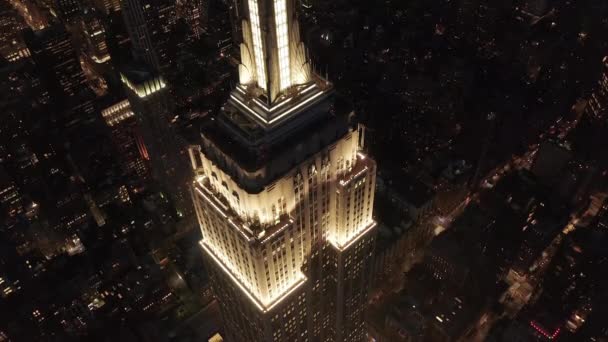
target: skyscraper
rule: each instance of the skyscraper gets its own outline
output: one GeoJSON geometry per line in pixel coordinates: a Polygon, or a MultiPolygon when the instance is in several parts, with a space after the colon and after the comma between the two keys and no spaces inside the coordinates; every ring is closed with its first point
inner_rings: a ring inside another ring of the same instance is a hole
{"type": "Polygon", "coordinates": [[[188,25],[192,33],[192,36],[198,39],[206,28],[208,17],[208,1],[198,0],[177,0],[176,4],[178,15],[178,17],[183,18],[188,25]]]}
{"type": "Polygon", "coordinates": [[[146,179],[149,173],[147,162],[149,158],[146,148],[138,131],[138,127],[136,118],[131,108],[129,101],[125,99],[111,105],[101,111],[105,123],[110,128],[113,142],[121,160],[124,171],[138,181],[146,179]]]}
{"type": "Polygon", "coordinates": [[[57,96],[62,98],[75,96],[86,83],[86,79],[79,62],[69,34],[64,28],[59,25],[55,25],[45,29],[36,31],[26,30],[25,34],[26,42],[37,65],[47,80],[59,93],[57,96]]]}
{"type": "Polygon", "coordinates": [[[118,12],[122,9],[120,5],[121,1],[119,0],[93,0],[93,3],[96,8],[102,12],[107,15],[113,12],[118,12]]]}
{"type": "Polygon", "coordinates": [[[77,0],[55,0],[55,8],[57,11],[60,19],[65,22],[72,22],[76,17],[80,15],[81,9],[81,2],[77,0]]]}
{"type": "Polygon", "coordinates": [[[239,47],[242,42],[243,35],[242,30],[242,25],[241,2],[243,1],[237,0],[227,0],[226,3],[228,7],[230,22],[231,26],[232,43],[239,47]]]}
{"type": "Polygon", "coordinates": [[[80,22],[81,28],[86,44],[86,55],[96,63],[105,63],[111,59],[108,48],[106,38],[106,31],[102,22],[97,12],[91,8],[88,8],[83,11],[83,17],[80,22]]]}
{"type": "Polygon", "coordinates": [[[94,117],[93,94],[86,84],[86,79],[69,34],[61,25],[57,24],[44,29],[35,31],[31,30],[25,30],[25,40],[41,77],[51,92],[51,97],[60,113],[61,122],[67,127],[74,127],[78,122],[91,121],[94,117]]]}
{"type": "Polygon", "coordinates": [[[191,173],[186,164],[187,158],[186,147],[174,130],[171,124],[173,118],[168,90],[165,79],[145,65],[134,65],[124,68],[120,76],[126,90],[131,107],[136,116],[151,164],[152,175],[160,184],[163,190],[167,192],[174,202],[178,211],[183,214],[192,213],[191,204],[188,198],[188,181],[191,173]]]}
{"type": "Polygon", "coordinates": [[[121,2],[123,17],[131,40],[133,57],[136,61],[145,63],[156,72],[163,71],[171,62],[168,50],[169,38],[169,33],[172,25],[175,21],[175,1],[171,2],[166,0],[125,0],[121,2]]]}
{"type": "Polygon", "coordinates": [[[608,56],[603,58],[603,70],[602,75],[595,90],[592,94],[588,102],[587,106],[586,111],[591,118],[600,122],[606,123],[608,119],[608,56]]]}
{"type": "Polygon", "coordinates": [[[19,190],[17,186],[5,171],[3,167],[0,167],[0,220],[5,224],[5,219],[14,217],[23,212],[24,209],[22,204],[23,200],[19,190]]]}
{"type": "Polygon", "coordinates": [[[350,122],[352,114],[334,94],[333,85],[313,72],[304,46],[300,39],[294,0],[248,0],[243,5],[240,80],[220,114],[202,124],[200,144],[189,149],[195,175],[192,194],[202,233],[201,245],[212,276],[212,284],[221,305],[227,338],[231,341],[363,341],[365,336],[363,315],[368,293],[372,250],[375,238],[375,223],[372,217],[376,163],[362,153],[363,131],[350,122]]]}
{"type": "Polygon", "coordinates": [[[170,33],[175,22],[175,1],[165,0],[126,0],[121,2],[123,17],[131,40],[133,57],[136,63],[124,69],[120,76],[127,90],[129,100],[140,125],[143,138],[151,161],[152,175],[160,183],[161,187],[172,199],[179,214],[191,216],[192,206],[188,197],[188,184],[191,174],[186,164],[187,156],[185,143],[176,133],[173,126],[176,117],[173,111],[167,79],[172,73],[166,72],[171,63],[169,48],[170,33]]]}

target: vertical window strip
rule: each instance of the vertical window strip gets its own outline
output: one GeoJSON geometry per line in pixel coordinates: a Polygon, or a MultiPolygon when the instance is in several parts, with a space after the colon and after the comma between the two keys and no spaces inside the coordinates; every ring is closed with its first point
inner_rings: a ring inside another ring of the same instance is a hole
{"type": "Polygon", "coordinates": [[[279,65],[279,70],[280,90],[283,90],[291,86],[291,75],[289,55],[289,45],[287,21],[287,17],[286,0],[275,0],[274,3],[275,19],[277,42],[279,65]]]}
{"type": "Polygon", "coordinates": [[[257,80],[258,84],[262,89],[266,90],[266,78],[264,57],[260,25],[258,4],[258,0],[248,0],[249,9],[250,13],[249,12],[253,44],[254,56],[256,67],[257,80]]]}

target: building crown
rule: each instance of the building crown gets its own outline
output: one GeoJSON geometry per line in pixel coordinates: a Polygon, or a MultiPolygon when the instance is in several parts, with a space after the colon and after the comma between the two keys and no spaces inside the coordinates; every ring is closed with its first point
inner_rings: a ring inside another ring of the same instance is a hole
{"type": "Polygon", "coordinates": [[[285,97],[290,96],[290,91],[312,81],[312,71],[305,47],[301,41],[299,27],[295,12],[296,0],[243,0],[244,18],[242,22],[243,40],[240,46],[241,56],[241,64],[239,68],[239,83],[259,98],[263,98],[268,106],[272,106],[285,97]]]}

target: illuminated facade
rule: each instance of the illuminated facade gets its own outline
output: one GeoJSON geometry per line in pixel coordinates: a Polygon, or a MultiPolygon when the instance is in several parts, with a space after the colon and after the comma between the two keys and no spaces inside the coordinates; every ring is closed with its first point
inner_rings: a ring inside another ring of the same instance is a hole
{"type": "Polygon", "coordinates": [[[332,85],[310,71],[294,14],[295,0],[245,0],[246,18],[243,22],[242,64],[239,71],[241,80],[221,113],[203,124],[200,141],[189,150],[195,176],[192,194],[202,233],[201,245],[212,276],[213,287],[220,302],[228,341],[363,341],[365,337],[363,313],[367,299],[372,250],[375,238],[375,223],[372,218],[376,163],[362,153],[363,129],[350,124],[351,114],[334,95],[332,85]]]}
{"type": "Polygon", "coordinates": [[[246,16],[242,23],[243,41],[241,45],[241,64],[239,68],[239,76],[241,85],[245,88],[249,88],[252,93],[256,94],[262,92],[266,105],[273,105],[289,95],[292,89],[310,82],[312,78],[311,67],[306,55],[306,50],[300,39],[299,26],[295,18],[295,12],[296,1],[290,0],[246,0],[243,4],[246,16]]]}

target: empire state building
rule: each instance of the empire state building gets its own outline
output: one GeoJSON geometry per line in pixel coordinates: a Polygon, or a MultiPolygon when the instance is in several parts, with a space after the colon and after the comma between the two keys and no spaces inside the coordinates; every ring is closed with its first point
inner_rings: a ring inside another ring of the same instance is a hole
{"type": "Polygon", "coordinates": [[[238,84],[220,113],[203,123],[198,144],[190,148],[190,157],[195,176],[192,187],[193,201],[202,232],[201,247],[211,276],[212,286],[220,304],[227,340],[235,342],[275,341],[365,341],[364,313],[369,287],[369,277],[376,225],[372,218],[376,163],[362,152],[363,138],[362,129],[351,123],[352,114],[334,94],[332,84],[313,72],[305,47],[301,41],[294,0],[243,0],[241,59],[238,84]]]}

